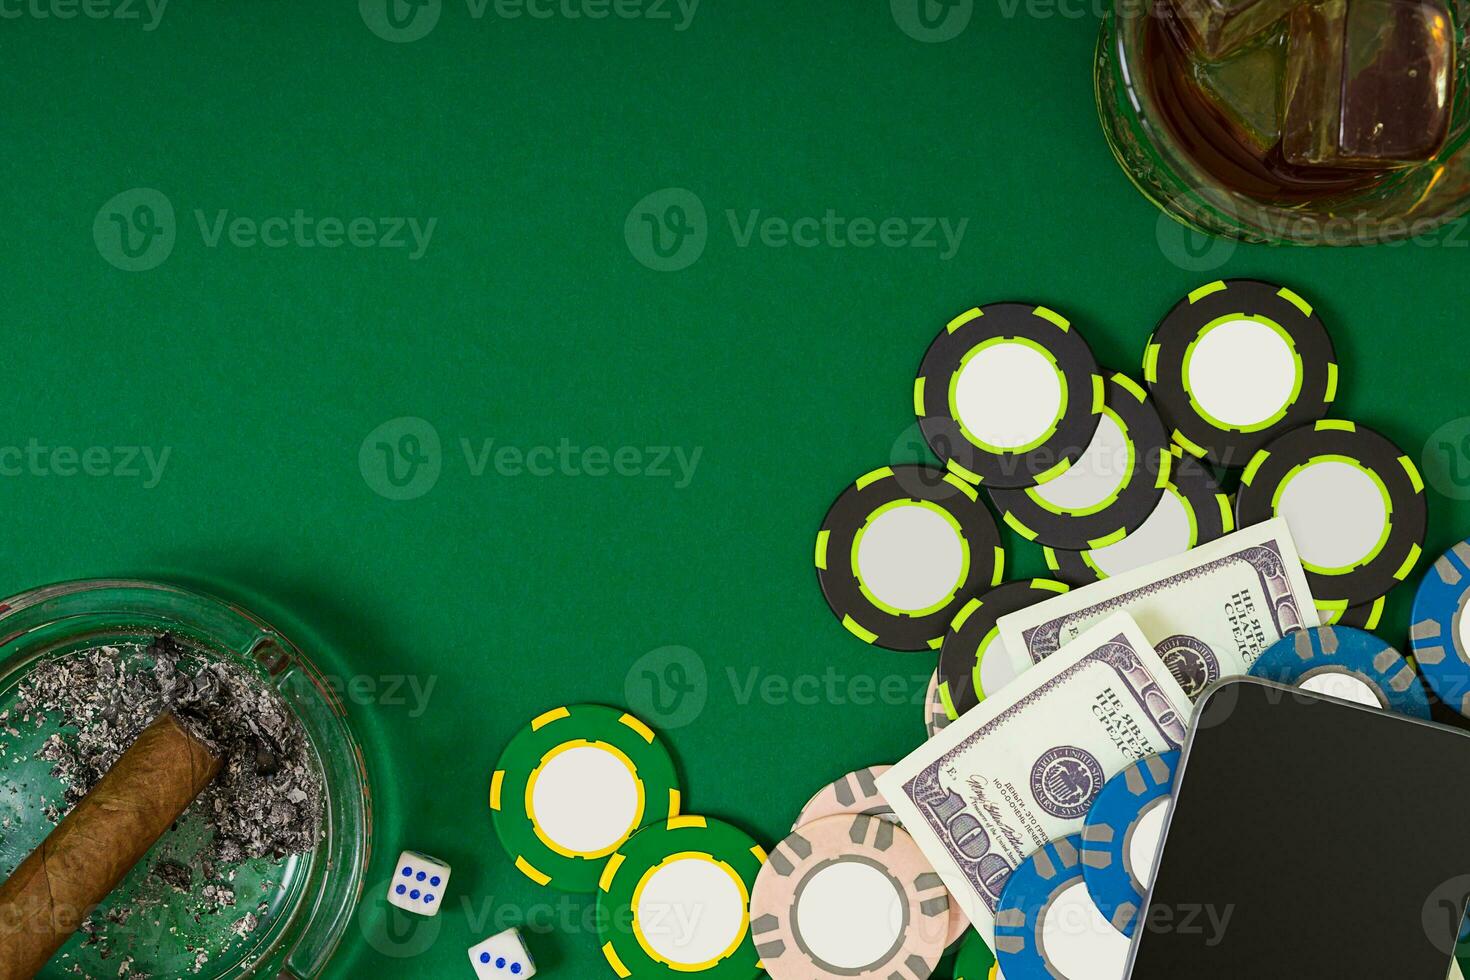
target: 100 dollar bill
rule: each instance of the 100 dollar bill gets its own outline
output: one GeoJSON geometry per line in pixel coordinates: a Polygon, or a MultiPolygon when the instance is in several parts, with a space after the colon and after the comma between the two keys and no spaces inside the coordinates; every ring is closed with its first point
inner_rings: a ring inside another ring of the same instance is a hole
{"type": "Polygon", "coordinates": [[[1192,705],[1128,614],[1109,617],[1059,652],[965,714],[876,780],[879,790],[923,851],[981,935],[993,946],[995,910],[1004,884],[1018,864],[1048,841],[1079,831],[1085,815],[1107,779],[1139,759],[1180,746],[1192,705]]]}
{"type": "Polygon", "coordinates": [[[1226,536],[1182,554],[1064,594],[1000,618],[999,631],[1006,651],[1022,667],[1042,661],[1100,619],[1119,611],[1128,611],[1191,698],[1196,698],[1213,680],[1246,673],[1261,651],[1290,631],[1320,624],[1296,549],[1283,519],[1273,519],[1226,536]]]}

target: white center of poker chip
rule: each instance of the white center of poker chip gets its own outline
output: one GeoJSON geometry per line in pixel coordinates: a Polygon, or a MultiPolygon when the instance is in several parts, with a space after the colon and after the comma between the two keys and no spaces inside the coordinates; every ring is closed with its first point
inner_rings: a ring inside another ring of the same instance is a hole
{"type": "Polygon", "coordinates": [[[1223,321],[1207,331],[1197,340],[1188,363],[1185,384],[1197,403],[1210,418],[1237,428],[1259,425],[1274,416],[1291,402],[1297,383],[1297,367],[1292,348],[1283,337],[1268,325],[1247,318],[1223,321]]]}
{"type": "Polygon", "coordinates": [[[848,859],[835,861],[822,868],[806,880],[798,897],[794,915],[795,928],[810,953],[824,962],[838,968],[856,970],[884,960],[896,946],[904,928],[905,902],[892,880],[880,870],[862,861],[848,859]]]}
{"type": "Polygon", "coordinates": [[[744,934],[746,905],[742,887],[726,867],[703,858],[691,857],[675,860],[654,870],[642,884],[637,900],[636,914],[640,933],[657,956],[670,963],[692,965],[709,963],[724,956],[744,934]]]}
{"type": "Polygon", "coordinates": [[[1078,879],[1069,885],[1052,901],[1043,914],[1040,945],[1043,956],[1059,975],[1070,980],[1123,980],[1130,941],[1108,923],[1091,899],[1082,880],[1078,879]]]}
{"type": "Polygon", "coordinates": [[[539,771],[531,794],[530,809],[540,833],[552,844],[570,853],[589,854],[607,851],[626,839],[639,817],[639,787],[634,773],[620,757],[599,747],[580,746],[559,752],[539,771]]]}
{"type": "Polygon", "coordinates": [[[993,696],[1006,685],[1015,679],[1030,663],[1029,658],[1023,662],[1012,656],[1008,650],[998,631],[993,631],[986,642],[982,643],[979,662],[981,691],[987,698],[993,696]]]}
{"type": "Polygon", "coordinates": [[[1128,475],[1134,449],[1110,411],[1105,411],[1100,418],[1097,428],[1082,457],[1060,475],[1034,488],[1031,492],[1058,508],[1071,511],[1083,510],[1107,501],[1119,491],[1128,475]]]}
{"type": "Polygon", "coordinates": [[[1374,554],[1387,529],[1389,517],[1388,504],[1374,479],[1359,466],[1336,460],[1322,460],[1305,466],[1289,477],[1278,493],[1277,513],[1286,519],[1293,539],[1303,560],[1310,565],[1326,569],[1350,568],[1374,554]]]}
{"type": "Polygon", "coordinates": [[[1356,675],[1336,670],[1324,670],[1302,680],[1298,686],[1304,690],[1341,699],[1368,707],[1381,708],[1385,706],[1374,687],[1356,675]]]}
{"type": "Polygon", "coordinates": [[[958,420],[966,430],[988,446],[1009,450],[1031,445],[1047,435],[1061,414],[1064,395],[1061,379],[1051,362],[1036,349],[1021,343],[996,343],[971,356],[961,369],[954,382],[953,399],[958,420]]]}
{"type": "Polygon", "coordinates": [[[924,505],[912,504],[895,507],[881,514],[865,528],[858,547],[857,572],[866,587],[881,603],[900,610],[929,609],[945,601],[959,584],[964,560],[964,547],[954,528],[939,514],[924,505]]]}
{"type": "Polygon", "coordinates": [[[1151,885],[1154,861],[1162,841],[1169,797],[1161,797],[1151,802],[1135,823],[1131,831],[1125,854],[1130,877],[1146,889],[1151,885]]]}
{"type": "Polygon", "coordinates": [[[1093,562],[1106,576],[1116,576],[1154,561],[1184,553],[1191,545],[1191,530],[1190,511],[1174,489],[1170,487],[1141,527],[1114,543],[1088,552],[1093,562]]]}

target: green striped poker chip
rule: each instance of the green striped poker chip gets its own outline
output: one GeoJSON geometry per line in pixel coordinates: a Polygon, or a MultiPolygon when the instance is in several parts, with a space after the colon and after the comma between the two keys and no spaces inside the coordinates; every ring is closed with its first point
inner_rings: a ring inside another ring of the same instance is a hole
{"type": "Polygon", "coordinates": [[[490,805],[495,832],[518,870],[535,883],[571,892],[594,892],[606,861],[643,826],[678,816],[681,796],[672,757],[650,727],[629,713],[603,705],[577,704],[550,709],[534,719],[507,744],[491,780],[490,805]]]}
{"type": "Polygon", "coordinates": [[[998,624],[999,618],[1068,591],[1068,585],[1047,579],[1032,579],[1005,583],[967,602],[956,615],[943,641],[937,674],[939,699],[947,715],[953,719],[995,693],[1021,673],[1032,662],[1024,652],[1010,653],[1000,638],[998,624]]]}
{"type": "Polygon", "coordinates": [[[599,881],[597,924],[603,955],[617,977],[638,980],[698,976],[718,980],[750,980],[762,972],[750,929],[750,896],[767,852],[745,833],[725,822],[702,816],[684,815],[644,828],[610,857],[599,881]]]}
{"type": "Polygon", "coordinates": [[[1370,631],[1376,630],[1380,624],[1386,603],[1387,596],[1381,596],[1369,602],[1344,608],[1318,608],[1319,618],[1323,626],[1347,626],[1370,631]]]}
{"type": "Polygon", "coordinates": [[[972,929],[965,934],[954,964],[954,980],[994,980],[996,973],[996,959],[992,951],[981,936],[972,929]]]}
{"type": "Polygon", "coordinates": [[[1330,611],[1372,602],[1408,577],[1422,555],[1427,516],[1423,482],[1413,461],[1386,437],[1364,426],[1341,420],[1324,420],[1288,432],[1259,451],[1245,469],[1236,498],[1236,521],[1242,528],[1276,516],[1285,518],[1307,574],[1308,583],[1317,606],[1330,611]]]}
{"type": "Polygon", "coordinates": [[[1001,487],[1026,487],[1056,477],[1082,456],[1102,415],[1103,383],[1090,348],[1066,317],[1046,307],[1028,303],[1004,302],[971,309],[951,320],[926,351],[914,384],[914,408],[927,444],[948,468],[972,483],[1001,487]]]}
{"type": "Polygon", "coordinates": [[[818,581],[828,605],[845,628],[865,642],[895,650],[910,651],[939,648],[950,620],[966,601],[1001,579],[1005,559],[997,527],[975,488],[953,474],[933,467],[912,464],[881,468],[864,475],[840,495],[826,515],[816,539],[815,559],[818,581]]]}
{"type": "Polygon", "coordinates": [[[1241,467],[1271,439],[1324,416],[1336,395],[1338,373],[1335,352],[1326,329],[1307,301],[1290,289],[1258,280],[1233,279],[1210,282],[1190,292],[1165,315],[1146,345],[1143,378],[1177,442],[1193,454],[1225,466],[1241,467]]]}
{"type": "Polygon", "coordinates": [[[1171,449],[1172,462],[1164,493],[1150,515],[1138,529],[1110,545],[1081,551],[1044,548],[1045,560],[1057,578],[1074,585],[1083,585],[1126,572],[1179,554],[1231,532],[1235,527],[1232,503],[1208,467],[1176,446],[1171,449]]]}
{"type": "Polygon", "coordinates": [[[1062,473],[1032,487],[1014,489],[990,487],[988,493],[1005,523],[1026,539],[1055,548],[1072,550],[1097,549],[1115,543],[1142,527],[1157,506],[1169,481],[1173,458],[1164,425],[1143,388],[1122,373],[1108,377],[1103,415],[1082,457],[1062,473]]]}

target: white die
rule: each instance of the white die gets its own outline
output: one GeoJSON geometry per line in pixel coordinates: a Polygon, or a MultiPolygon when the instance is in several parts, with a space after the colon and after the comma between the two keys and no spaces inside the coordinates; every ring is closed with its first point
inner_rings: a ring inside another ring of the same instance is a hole
{"type": "Polygon", "coordinates": [[[477,977],[481,980],[523,980],[535,974],[535,966],[517,929],[510,928],[469,949],[469,956],[477,977]]]}
{"type": "Polygon", "coordinates": [[[419,915],[434,916],[438,914],[451,872],[449,865],[434,857],[414,851],[404,851],[399,858],[393,877],[389,885],[388,900],[390,904],[419,915]]]}

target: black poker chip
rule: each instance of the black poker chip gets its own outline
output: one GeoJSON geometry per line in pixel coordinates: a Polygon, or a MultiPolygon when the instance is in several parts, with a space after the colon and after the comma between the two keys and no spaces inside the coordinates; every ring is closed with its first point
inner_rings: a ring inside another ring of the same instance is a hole
{"type": "Polygon", "coordinates": [[[1101,418],[1104,385],[1091,349],[1065,316],[1043,306],[1006,301],[971,309],[954,318],[931,344],[922,360],[914,390],[914,408],[927,444],[949,469],[972,483],[1005,488],[1029,487],[1056,477],[1082,456],[1101,418]]]}
{"type": "Polygon", "coordinates": [[[1141,386],[1120,372],[1108,377],[1103,418],[1083,456],[1064,472],[1037,486],[1022,489],[990,488],[989,493],[1003,520],[1024,538],[1055,548],[1078,550],[1098,548],[1117,542],[1143,525],[1160,501],[1169,478],[1173,456],[1163,422],[1141,386]]]}
{"type": "Polygon", "coordinates": [[[1257,452],[1245,469],[1236,499],[1236,521],[1242,528],[1279,515],[1285,519],[1307,575],[1309,587],[1318,608],[1330,611],[1370,603],[1404,580],[1420,559],[1426,532],[1426,506],[1423,481],[1414,463],[1399,447],[1372,429],[1343,420],[1322,420],[1282,435],[1257,452]]]}
{"type": "Polygon", "coordinates": [[[910,651],[940,648],[948,624],[968,600],[999,582],[1003,574],[1004,556],[997,525],[973,487],[955,475],[931,466],[911,464],[880,468],[863,476],[839,496],[825,517],[816,539],[815,562],[819,584],[831,610],[848,630],[866,642],[893,650],[910,651]]]}
{"type": "Polygon", "coordinates": [[[1193,454],[1227,467],[1242,467],[1273,438],[1325,416],[1335,396],[1338,378],[1335,350],[1326,329],[1307,301],[1287,287],[1248,278],[1214,281],[1192,291],[1164,317],[1145,346],[1144,378],[1172,432],[1172,438],[1193,454]]]}
{"type": "Polygon", "coordinates": [[[1348,626],[1368,631],[1375,631],[1380,624],[1386,603],[1387,596],[1381,596],[1373,601],[1340,609],[1317,609],[1323,626],[1348,626]]]}
{"type": "Polygon", "coordinates": [[[938,685],[939,697],[949,717],[954,719],[997,691],[1031,663],[1024,651],[1008,652],[999,636],[998,621],[1002,617],[1068,591],[1067,584],[1045,579],[1005,582],[964,604],[954,618],[943,640],[938,667],[938,685]]]}
{"type": "Polygon", "coordinates": [[[1233,531],[1235,527],[1232,503],[1208,467],[1176,446],[1172,450],[1170,476],[1158,504],[1142,526],[1119,541],[1098,549],[1073,551],[1044,547],[1045,561],[1058,578],[1073,585],[1084,585],[1177,555],[1233,531]]]}

